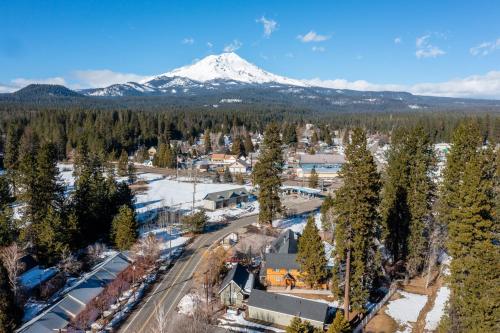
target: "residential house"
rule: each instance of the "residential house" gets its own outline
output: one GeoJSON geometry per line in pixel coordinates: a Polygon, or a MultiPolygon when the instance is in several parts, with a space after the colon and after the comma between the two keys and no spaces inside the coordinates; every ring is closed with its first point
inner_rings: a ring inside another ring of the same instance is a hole
{"type": "Polygon", "coordinates": [[[345,163],[345,159],[343,155],[337,154],[302,154],[299,158],[299,166],[296,172],[297,176],[301,178],[309,178],[313,169],[315,170],[319,178],[325,179],[329,179],[337,177],[340,170],[345,163]]]}
{"type": "Polygon", "coordinates": [[[247,173],[250,168],[246,161],[239,159],[230,165],[229,166],[229,171],[233,174],[242,174],[247,173]]]}
{"type": "Polygon", "coordinates": [[[305,299],[303,298],[290,296],[274,293],[270,293],[257,289],[253,289],[248,300],[247,306],[248,310],[248,317],[251,319],[262,321],[272,324],[276,324],[282,326],[289,326],[294,317],[298,317],[302,320],[309,321],[315,328],[324,329],[324,326],[328,319],[328,304],[305,299]]]}
{"type": "Polygon", "coordinates": [[[268,286],[293,288],[296,287],[305,287],[305,283],[300,278],[300,265],[297,261],[298,241],[298,235],[291,230],[288,230],[283,233],[267,247],[260,276],[261,282],[268,286]]]}
{"type": "Polygon", "coordinates": [[[222,166],[230,165],[236,162],[238,158],[237,157],[236,155],[225,154],[221,153],[213,153],[211,156],[211,164],[222,166]]]}
{"type": "Polygon", "coordinates": [[[226,207],[235,207],[239,205],[248,201],[250,195],[245,188],[241,187],[236,189],[222,191],[209,193],[203,198],[203,204],[205,209],[213,211],[214,210],[226,207]]]}
{"type": "Polygon", "coordinates": [[[233,266],[224,279],[218,293],[222,304],[232,307],[241,307],[250,294],[254,285],[255,279],[253,273],[248,272],[248,270],[240,264],[238,263],[233,266]]]}

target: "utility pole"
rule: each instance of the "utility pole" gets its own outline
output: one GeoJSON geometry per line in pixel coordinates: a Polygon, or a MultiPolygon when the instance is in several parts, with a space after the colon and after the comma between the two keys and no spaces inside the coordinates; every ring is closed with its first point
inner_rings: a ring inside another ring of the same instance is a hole
{"type": "MultiPolygon", "coordinates": [[[[192,216],[194,213],[195,201],[195,197],[197,181],[197,170],[195,170],[194,175],[193,189],[192,206],[192,216]]],[[[193,162],[191,162],[191,168],[193,168],[193,162]]]]}
{"type": "Polygon", "coordinates": [[[178,154],[176,154],[176,179],[178,183],[179,181],[179,167],[178,158],[178,154]]]}

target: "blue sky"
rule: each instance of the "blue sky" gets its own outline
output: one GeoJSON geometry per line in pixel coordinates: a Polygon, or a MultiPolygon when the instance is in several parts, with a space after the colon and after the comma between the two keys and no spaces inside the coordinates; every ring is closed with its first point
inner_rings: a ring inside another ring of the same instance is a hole
{"type": "Polygon", "coordinates": [[[500,1],[237,1],[33,1],[18,0],[0,2],[0,91],[11,90],[31,82],[49,82],[62,83],[74,88],[94,86],[161,73],[192,62],[207,55],[220,53],[232,46],[240,56],[270,72],[299,79],[317,79],[327,86],[378,90],[386,88],[397,88],[426,94],[500,98],[500,1]]]}

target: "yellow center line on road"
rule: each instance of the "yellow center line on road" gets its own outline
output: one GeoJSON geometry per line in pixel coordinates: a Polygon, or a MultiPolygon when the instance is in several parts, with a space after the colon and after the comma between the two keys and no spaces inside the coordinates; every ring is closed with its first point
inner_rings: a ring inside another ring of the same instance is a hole
{"type": "Polygon", "coordinates": [[[149,322],[151,319],[155,314],[158,307],[163,303],[165,299],[169,294],[172,289],[171,288],[173,287],[184,271],[195,257],[194,253],[195,254],[202,246],[199,246],[191,256],[191,257],[185,264],[181,271],[177,273],[176,277],[170,286],[168,291],[161,297],[159,301],[155,306],[153,311],[146,319],[140,329],[139,332],[144,332],[145,327],[149,324],[149,322]]]}

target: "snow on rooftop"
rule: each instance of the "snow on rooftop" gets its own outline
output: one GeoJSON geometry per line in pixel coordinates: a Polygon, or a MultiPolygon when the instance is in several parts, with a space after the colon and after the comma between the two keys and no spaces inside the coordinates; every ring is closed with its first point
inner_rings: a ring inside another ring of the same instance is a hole
{"type": "Polygon", "coordinates": [[[46,281],[57,273],[58,269],[54,267],[46,268],[41,268],[40,266],[36,266],[31,269],[20,275],[19,280],[20,284],[27,289],[31,289],[42,283],[46,281]]]}

